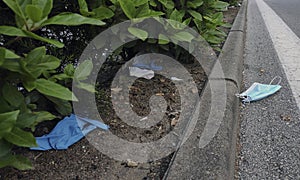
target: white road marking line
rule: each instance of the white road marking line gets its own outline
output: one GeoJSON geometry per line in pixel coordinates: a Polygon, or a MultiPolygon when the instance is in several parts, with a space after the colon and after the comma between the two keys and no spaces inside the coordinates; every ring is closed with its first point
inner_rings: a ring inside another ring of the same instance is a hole
{"type": "Polygon", "coordinates": [[[300,107],[300,40],[298,37],[274,11],[262,0],[256,0],[256,2],[264,20],[272,40],[275,48],[284,70],[288,80],[299,109],[300,107]]]}

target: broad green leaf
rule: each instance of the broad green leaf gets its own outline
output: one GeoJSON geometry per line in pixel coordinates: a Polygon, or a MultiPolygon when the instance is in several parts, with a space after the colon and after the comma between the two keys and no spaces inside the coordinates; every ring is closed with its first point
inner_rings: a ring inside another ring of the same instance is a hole
{"type": "Polygon", "coordinates": [[[59,59],[51,55],[45,55],[41,60],[41,62],[37,64],[37,68],[48,70],[53,70],[59,67],[61,62],[59,59]]]}
{"type": "Polygon", "coordinates": [[[192,1],[187,1],[187,7],[190,8],[194,8],[195,9],[201,6],[201,4],[202,6],[204,2],[202,1],[204,0],[196,0],[192,1]]]}
{"type": "Polygon", "coordinates": [[[7,60],[6,60],[2,63],[1,67],[5,69],[7,69],[14,72],[19,72],[17,73],[23,74],[23,72],[19,63],[19,60],[11,59],[7,60]]]}
{"type": "Polygon", "coordinates": [[[72,77],[73,77],[75,70],[74,66],[72,65],[74,64],[68,64],[64,69],[64,73],[69,76],[72,77]]]}
{"type": "Polygon", "coordinates": [[[32,113],[22,113],[24,114],[20,114],[17,119],[16,124],[17,127],[22,128],[30,128],[35,121],[36,121],[37,117],[38,116],[32,113]]]}
{"type": "Polygon", "coordinates": [[[202,21],[201,21],[198,19],[193,19],[194,22],[199,32],[201,31],[202,25],[202,21]]]}
{"type": "Polygon", "coordinates": [[[7,83],[6,82],[2,88],[2,93],[5,100],[11,105],[15,107],[19,107],[22,102],[24,101],[24,97],[22,93],[17,90],[17,87],[15,87],[7,83]]]}
{"type": "Polygon", "coordinates": [[[133,4],[137,7],[145,4],[148,3],[149,0],[131,0],[133,4]]]}
{"type": "Polygon", "coordinates": [[[30,79],[31,80],[38,78],[42,73],[43,71],[44,70],[40,69],[27,65],[29,64],[25,61],[20,61],[20,63],[19,61],[22,72],[25,76],[25,77],[30,79]]]}
{"type": "Polygon", "coordinates": [[[17,111],[14,111],[3,113],[0,114],[0,140],[2,136],[3,137],[6,133],[8,133],[13,129],[15,122],[16,124],[17,117],[20,111],[19,110],[15,110],[17,111]]]}
{"type": "Polygon", "coordinates": [[[26,158],[22,156],[17,155],[13,155],[9,153],[6,156],[0,157],[0,168],[2,168],[6,166],[11,166],[20,170],[25,170],[32,169],[32,165],[30,161],[26,158]]]}
{"type": "Polygon", "coordinates": [[[9,143],[3,139],[0,139],[0,158],[4,156],[5,155],[7,155],[10,151],[12,147],[12,145],[13,144],[9,143]]]}
{"type": "Polygon", "coordinates": [[[138,7],[136,10],[135,18],[150,17],[150,11],[149,4],[147,3],[145,4],[144,4],[138,7]]]}
{"type": "Polygon", "coordinates": [[[158,43],[161,44],[168,44],[169,42],[169,38],[166,36],[162,34],[159,34],[159,39],[158,43]]]}
{"type": "Polygon", "coordinates": [[[212,30],[208,30],[207,33],[210,33],[208,34],[221,37],[225,37],[228,35],[226,33],[216,29],[217,30],[214,29],[210,29],[212,30]]]}
{"type": "Polygon", "coordinates": [[[230,4],[222,1],[215,1],[213,5],[211,7],[218,10],[222,11],[227,10],[227,8],[229,5],[230,4]]]}
{"type": "Polygon", "coordinates": [[[37,146],[35,138],[32,134],[33,133],[27,132],[17,127],[13,127],[13,129],[9,132],[4,135],[4,139],[16,145],[23,147],[35,147],[37,146]]]}
{"type": "Polygon", "coordinates": [[[195,37],[191,34],[188,32],[183,31],[179,32],[175,34],[174,35],[173,37],[178,40],[180,41],[184,41],[191,42],[191,39],[192,41],[195,37]]]}
{"type": "Polygon", "coordinates": [[[44,18],[48,16],[48,15],[51,11],[53,7],[53,0],[32,0],[32,4],[38,6],[42,11],[42,18],[44,18]]]}
{"type": "Polygon", "coordinates": [[[192,19],[191,17],[188,18],[183,21],[184,26],[185,24],[187,27],[190,23],[192,19]]]}
{"type": "Polygon", "coordinates": [[[180,22],[182,22],[182,18],[184,17],[185,13],[183,11],[179,11],[176,9],[174,9],[170,16],[170,19],[173,20],[180,22]]]}
{"type": "Polygon", "coordinates": [[[108,19],[114,16],[114,12],[110,9],[106,7],[102,6],[101,6],[97,8],[92,10],[95,14],[93,17],[101,20],[106,19],[108,19]]]}
{"type": "Polygon", "coordinates": [[[65,116],[71,114],[72,110],[72,106],[71,106],[70,102],[69,102],[65,100],[60,99],[49,96],[46,96],[46,98],[53,102],[55,104],[55,108],[60,114],[65,116]]]}
{"type": "Polygon", "coordinates": [[[43,14],[42,10],[37,6],[33,5],[28,5],[27,4],[26,9],[25,11],[28,16],[33,22],[37,22],[41,21],[43,14]]]}
{"type": "MultiPolygon", "coordinates": [[[[4,58],[7,59],[16,59],[21,57],[19,56],[12,51],[8,49],[1,47],[0,46],[0,51],[3,51],[4,55],[3,60],[4,58]]],[[[1,55],[0,58],[1,59],[2,59],[1,55]]]]}
{"type": "Polygon", "coordinates": [[[136,13],[135,4],[131,1],[133,0],[118,0],[122,9],[124,13],[129,19],[133,19],[135,17],[136,13]]]}
{"type": "Polygon", "coordinates": [[[144,41],[147,39],[148,35],[149,34],[145,31],[144,30],[132,27],[129,27],[128,30],[131,34],[135,36],[144,41]]]}
{"type": "Polygon", "coordinates": [[[40,112],[35,112],[33,113],[37,115],[37,118],[36,123],[37,123],[48,120],[52,120],[56,118],[56,116],[46,111],[38,111],[40,112]]]}
{"type": "Polygon", "coordinates": [[[168,9],[173,9],[174,7],[174,2],[171,0],[157,0],[162,4],[168,9]]]}
{"type": "Polygon", "coordinates": [[[57,74],[52,76],[49,78],[48,79],[55,82],[57,80],[63,80],[72,79],[72,76],[68,76],[67,74],[61,73],[62,74],[57,74]]]}
{"type": "Polygon", "coordinates": [[[233,26],[229,23],[224,22],[221,26],[227,28],[231,28],[233,26]]]}
{"type": "Polygon", "coordinates": [[[92,12],[89,12],[88,5],[86,1],[84,0],[78,0],[79,8],[80,13],[84,16],[92,16],[96,13],[92,12]]]}
{"type": "Polygon", "coordinates": [[[28,37],[28,35],[21,29],[11,26],[0,26],[0,34],[1,34],[9,36],[17,36],[24,37],[28,37]]]}
{"type": "Polygon", "coordinates": [[[46,50],[45,47],[38,47],[30,52],[22,63],[26,63],[23,67],[22,65],[23,70],[24,70],[29,73],[28,74],[32,75],[32,77],[36,78],[38,77],[43,73],[44,76],[47,77],[48,70],[53,70],[59,67],[60,65],[60,60],[57,58],[53,56],[49,55],[44,55],[46,54],[46,50]]]}
{"type": "Polygon", "coordinates": [[[41,26],[50,25],[63,25],[70,26],[86,24],[99,25],[99,26],[104,25],[105,25],[105,22],[102,21],[97,19],[85,17],[81,15],[74,13],[61,13],[61,14],[54,16],[45,21],[41,24],[41,26]]]}
{"type": "Polygon", "coordinates": [[[65,47],[64,46],[64,44],[59,42],[59,41],[54,40],[46,38],[39,36],[36,34],[28,31],[24,31],[28,38],[29,37],[34,38],[34,39],[46,42],[54,45],[59,48],[65,47]]]}
{"type": "Polygon", "coordinates": [[[49,39],[39,36],[38,35],[33,33],[29,31],[27,31],[11,26],[0,26],[0,34],[2,34],[10,36],[30,37],[35,39],[49,43],[54,45],[60,48],[61,48],[65,45],[55,40],[49,39]]]}
{"type": "Polygon", "coordinates": [[[95,90],[95,86],[94,86],[91,84],[79,82],[75,85],[79,88],[82,89],[83,89],[89,92],[95,93],[96,91],[95,90]]]}
{"type": "Polygon", "coordinates": [[[158,11],[150,10],[150,12],[147,17],[154,17],[161,16],[165,14],[164,12],[158,11]]]}
{"type": "Polygon", "coordinates": [[[37,87],[36,86],[36,85],[34,80],[28,79],[29,80],[25,79],[23,82],[23,84],[25,88],[28,92],[30,92],[37,87]]]}
{"type": "Polygon", "coordinates": [[[149,5],[153,7],[157,7],[157,4],[155,0],[150,0],[149,5]]]}
{"type": "Polygon", "coordinates": [[[75,70],[74,74],[74,78],[79,81],[81,81],[87,79],[90,74],[91,73],[93,68],[93,64],[91,60],[86,60],[80,64],[79,65],[75,70]]]}
{"type": "Polygon", "coordinates": [[[37,79],[36,82],[36,89],[41,93],[45,95],[56,97],[61,99],[74,101],[78,101],[78,100],[72,92],[67,88],[61,85],[51,81],[44,79],[37,79]]]}
{"type": "Polygon", "coordinates": [[[199,13],[193,10],[188,10],[188,13],[196,19],[200,20],[200,21],[204,20],[202,18],[202,15],[199,13]]]}
{"type": "Polygon", "coordinates": [[[29,64],[36,64],[40,62],[44,55],[46,55],[46,50],[45,46],[40,46],[42,47],[38,47],[30,51],[27,55],[25,59],[25,61],[29,64]]]}

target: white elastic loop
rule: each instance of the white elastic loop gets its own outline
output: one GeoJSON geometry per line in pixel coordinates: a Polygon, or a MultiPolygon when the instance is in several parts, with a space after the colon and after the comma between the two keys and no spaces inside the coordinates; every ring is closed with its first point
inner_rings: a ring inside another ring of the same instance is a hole
{"type": "Polygon", "coordinates": [[[271,81],[269,84],[269,85],[273,85],[272,84],[275,79],[279,79],[277,84],[275,85],[279,85],[281,82],[282,78],[279,76],[275,76],[271,81]]]}

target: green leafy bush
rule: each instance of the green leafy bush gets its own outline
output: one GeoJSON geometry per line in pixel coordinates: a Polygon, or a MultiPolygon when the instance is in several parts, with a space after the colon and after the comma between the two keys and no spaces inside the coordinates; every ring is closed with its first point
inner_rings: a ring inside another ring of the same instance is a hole
{"type": "MultiPolygon", "coordinates": [[[[36,146],[35,138],[29,130],[34,131],[37,124],[43,121],[55,119],[59,115],[65,116],[71,113],[72,109],[71,105],[69,101],[77,101],[76,96],[65,86],[65,82],[71,82],[75,80],[77,86],[86,90],[93,91],[90,85],[83,82],[87,77],[93,68],[91,61],[86,61],[79,65],[76,74],[73,64],[70,64],[65,67],[63,73],[58,73],[56,69],[61,66],[61,60],[54,56],[47,54],[47,50],[45,46],[41,46],[33,49],[26,54],[18,55],[11,50],[1,47],[0,50],[0,76],[1,80],[0,85],[0,167],[12,166],[21,170],[31,168],[30,161],[24,157],[12,154],[11,150],[14,144],[21,147],[31,147],[36,146]],[[47,108],[52,104],[55,110],[47,108]]],[[[30,1],[26,0],[4,0],[5,4],[14,12],[16,21],[16,27],[12,26],[0,26],[0,34],[8,36],[17,36],[12,42],[24,37],[32,38],[52,44],[60,48],[64,46],[61,42],[40,36],[33,32],[44,26],[53,24],[58,25],[79,25],[83,24],[104,25],[105,23],[100,20],[86,17],[73,13],[61,13],[48,19],[48,16],[52,8],[52,0],[34,0],[30,1]]]]}

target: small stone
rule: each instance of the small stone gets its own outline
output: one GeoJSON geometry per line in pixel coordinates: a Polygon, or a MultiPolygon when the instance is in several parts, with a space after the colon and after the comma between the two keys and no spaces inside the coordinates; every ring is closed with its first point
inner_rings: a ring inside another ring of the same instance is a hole
{"type": "Polygon", "coordinates": [[[289,115],[280,115],[280,116],[283,121],[287,121],[287,122],[291,120],[291,116],[289,115]]]}
{"type": "Polygon", "coordinates": [[[171,126],[175,126],[178,122],[178,120],[174,118],[171,120],[171,126]]]}
{"type": "Polygon", "coordinates": [[[197,92],[198,94],[198,89],[197,88],[193,88],[192,91],[192,93],[196,94],[197,92]]]}
{"type": "Polygon", "coordinates": [[[160,96],[164,96],[164,93],[157,93],[154,95],[160,96]]]}
{"type": "Polygon", "coordinates": [[[130,167],[137,167],[138,165],[138,163],[133,161],[129,159],[127,161],[127,166],[130,167]]]}

